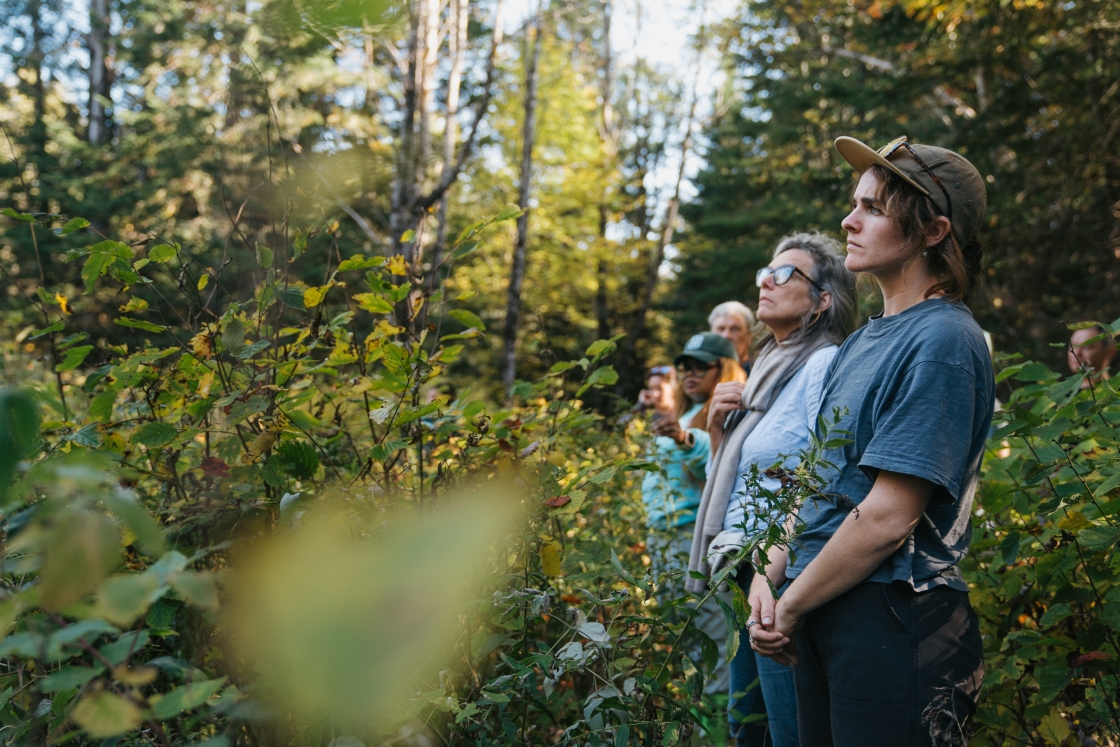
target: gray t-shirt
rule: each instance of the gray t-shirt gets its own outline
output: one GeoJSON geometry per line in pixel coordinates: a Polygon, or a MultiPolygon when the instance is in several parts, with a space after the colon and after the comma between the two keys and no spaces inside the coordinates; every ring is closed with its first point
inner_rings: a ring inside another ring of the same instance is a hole
{"type": "Polygon", "coordinates": [[[968,591],[956,565],[968,550],[971,535],[970,514],[993,412],[994,382],[990,357],[980,328],[964,304],[935,297],[890,317],[879,315],[845,341],[831,365],[821,400],[820,414],[831,423],[834,407],[849,409],[839,426],[853,442],[823,455],[838,468],[826,475],[828,500],[807,501],[799,513],[806,525],[791,554],[787,575],[793,579],[814,559],[850,512],[852,503],[858,506],[868,494],[880,469],[921,477],[936,484],[928,505],[911,537],[866,580],[877,582],[905,581],[918,592],[941,585],[968,591]]]}

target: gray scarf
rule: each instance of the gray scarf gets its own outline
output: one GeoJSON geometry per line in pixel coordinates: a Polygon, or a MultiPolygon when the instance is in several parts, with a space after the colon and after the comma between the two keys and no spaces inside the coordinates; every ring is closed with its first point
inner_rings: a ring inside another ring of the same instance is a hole
{"type": "MultiPolygon", "coordinates": [[[[726,425],[723,439],[717,451],[710,459],[708,476],[697,513],[694,536],[690,554],[689,569],[710,577],[710,567],[706,558],[711,541],[722,531],[729,501],[736,482],[743,443],[777,398],[783,388],[801,369],[814,352],[835,343],[825,335],[819,335],[808,341],[793,340],[785,344],[772,342],[763,349],[756,361],[742,395],[744,409],[731,414],[726,425]]],[[[690,577],[686,579],[686,589],[703,594],[708,582],[690,577]]]]}

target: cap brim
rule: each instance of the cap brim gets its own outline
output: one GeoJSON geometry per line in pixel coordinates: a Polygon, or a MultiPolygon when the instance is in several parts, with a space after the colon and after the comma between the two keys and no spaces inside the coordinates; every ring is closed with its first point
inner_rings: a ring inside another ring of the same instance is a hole
{"type": "Polygon", "coordinates": [[[721,356],[717,354],[702,350],[697,349],[680,353],[674,359],[674,365],[679,365],[681,361],[691,358],[703,362],[708,363],[719,360],[721,356]]]}
{"type": "Polygon", "coordinates": [[[873,165],[879,165],[898,175],[924,195],[931,196],[929,190],[915,181],[869,146],[851,137],[841,136],[834,141],[834,146],[840,154],[860,175],[873,165]]]}

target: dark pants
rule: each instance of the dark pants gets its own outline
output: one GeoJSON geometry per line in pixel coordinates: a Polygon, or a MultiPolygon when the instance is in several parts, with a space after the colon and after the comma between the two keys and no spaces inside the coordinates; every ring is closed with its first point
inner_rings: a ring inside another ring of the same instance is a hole
{"type": "Polygon", "coordinates": [[[977,620],[965,592],[943,587],[917,594],[906,585],[864,582],[807,615],[798,643],[799,663],[795,670],[799,736],[803,747],[926,747],[930,745],[964,745],[963,723],[974,711],[983,676],[983,648],[977,620]]]}

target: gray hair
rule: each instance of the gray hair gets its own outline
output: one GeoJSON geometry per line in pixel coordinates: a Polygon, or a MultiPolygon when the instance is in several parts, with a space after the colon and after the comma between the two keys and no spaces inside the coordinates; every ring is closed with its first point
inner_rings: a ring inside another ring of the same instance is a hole
{"type": "Polygon", "coordinates": [[[747,329],[751,330],[757,323],[753,312],[743,303],[736,301],[728,301],[719,304],[713,309],[708,318],[709,327],[713,326],[715,321],[721,317],[728,316],[738,317],[743,320],[747,329]]]}
{"type": "MultiPolygon", "coordinates": [[[[817,313],[810,311],[802,321],[801,328],[793,335],[793,339],[808,341],[823,337],[839,345],[858,327],[858,304],[855,275],[846,268],[842,245],[836,240],[824,234],[815,231],[790,234],[779,240],[772,253],[773,258],[788,250],[799,249],[809,254],[814,259],[813,280],[831,295],[831,303],[828,309],[817,313]]],[[[773,336],[768,330],[758,342],[757,349],[761,349],[771,343],[773,336]]],[[[815,307],[821,299],[821,290],[810,284],[810,293],[815,307]]]]}

